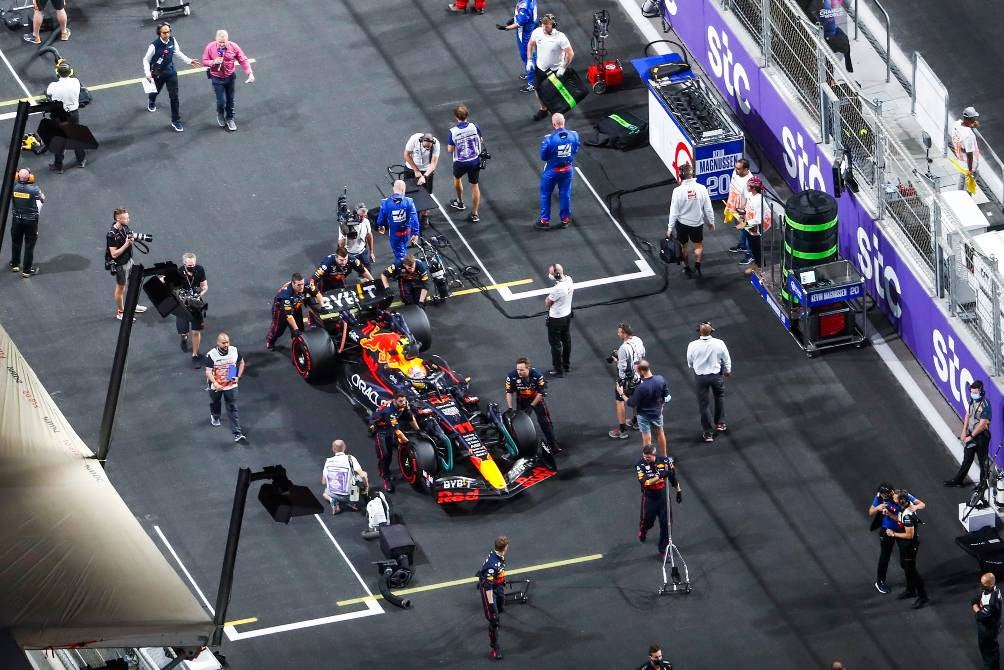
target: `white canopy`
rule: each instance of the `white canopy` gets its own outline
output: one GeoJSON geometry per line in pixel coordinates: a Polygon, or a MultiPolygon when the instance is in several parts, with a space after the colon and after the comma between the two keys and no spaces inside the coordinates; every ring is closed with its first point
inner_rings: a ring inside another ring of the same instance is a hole
{"type": "Polygon", "coordinates": [[[65,419],[6,332],[0,326],[0,629],[9,628],[22,648],[182,646],[204,644],[212,631],[211,619],[165,559],[107,479],[103,469],[65,419]]]}

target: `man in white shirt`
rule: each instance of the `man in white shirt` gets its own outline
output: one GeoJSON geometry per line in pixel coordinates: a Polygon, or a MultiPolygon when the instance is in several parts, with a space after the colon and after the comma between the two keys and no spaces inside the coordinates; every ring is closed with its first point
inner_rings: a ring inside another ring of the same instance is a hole
{"type": "Polygon", "coordinates": [[[440,145],[431,132],[420,132],[412,135],[406,144],[403,155],[406,165],[412,170],[418,186],[423,186],[431,194],[433,190],[433,180],[440,156],[440,145]]]}
{"type": "MultiPolygon", "coordinates": [[[[73,125],[79,125],[79,98],[81,86],[79,80],[72,75],[73,71],[69,63],[62,61],[56,67],[58,80],[48,85],[46,93],[51,99],[62,103],[63,114],[54,113],[53,117],[62,124],[73,125]]],[[[52,148],[54,160],[49,166],[51,170],[59,174],[63,174],[63,160],[65,149],[65,138],[55,138],[52,148]]],[[[78,167],[86,167],[86,155],[83,149],[75,148],[74,152],[78,167]]]]}
{"type": "Polygon", "coordinates": [[[562,265],[556,263],[548,267],[548,276],[555,284],[545,300],[548,311],[546,324],[552,360],[552,368],[547,374],[551,377],[562,377],[570,371],[570,351],[571,347],[570,330],[570,322],[572,318],[572,300],[574,285],[572,278],[564,273],[562,265]]]}
{"type": "Polygon", "coordinates": [[[346,510],[358,511],[359,507],[351,499],[352,491],[355,480],[359,480],[362,484],[360,493],[365,493],[368,488],[368,477],[356,458],[346,452],[347,446],[343,440],[338,439],[332,442],[333,457],[326,459],[322,472],[321,483],[326,487],[322,496],[331,503],[332,514],[336,515],[346,510]]]}
{"type": "Polygon", "coordinates": [[[245,371],[245,362],[235,346],[231,346],[229,335],[222,331],[217,338],[217,346],[206,353],[205,361],[205,373],[208,383],[208,390],[211,401],[211,426],[221,426],[221,401],[225,402],[235,443],[243,443],[247,441],[241,430],[237,402],[238,381],[245,371]]]}
{"type": "Polygon", "coordinates": [[[368,216],[368,209],[364,203],[358,203],[352,217],[346,222],[339,225],[338,246],[348,250],[350,262],[358,259],[368,271],[375,260],[374,245],[374,239],[370,222],[368,216]]]}
{"type": "Polygon", "coordinates": [[[693,241],[695,265],[697,276],[701,276],[701,263],[703,255],[703,226],[706,221],[711,231],[715,230],[714,214],[709,194],[706,187],[696,182],[694,166],[688,163],[679,166],[679,183],[672,193],[667,237],[676,237],[680,243],[685,275],[690,279],[693,275],[689,262],[688,243],[693,241]]]}
{"type": "Polygon", "coordinates": [[[964,191],[966,176],[975,177],[979,166],[980,152],[975,131],[979,124],[979,113],[971,106],[963,109],[962,118],[956,121],[952,128],[951,136],[954,154],[957,160],[968,172],[960,175],[959,184],[959,189],[964,191]]]}
{"type": "Polygon", "coordinates": [[[557,20],[554,14],[548,13],[541,18],[541,25],[532,31],[527,51],[526,67],[528,74],[536,66],[534,81],[538,90],[538,100],[539,110],[533,115],[534,120],[540,120],[548,116],[548,111],[539,95],[539,88],[550,71],[554,71],[558,77],[563,76],[574,56],[574,52],[567,37],[561,32],[557,30],[557,20]]]}
{"type": "Polygon", "coordinates": [[[723,432],[727,429],[724,419],[724,379],[731,377],[731,359],[725,343],[712,336],[714,329],[709,321],[703,321],[698,328],[699,338],[688,345],[687,356],[687,366],[693,369],[697,386],[698,402],[703,432],[702,437],[705,442],[713,442],[716,432],[723,432]],[[715,404],[713,419],[709,404],[709,390],[713,393],[715,404]]]}
{"type": "MultiPolygon", "coordinates": [[[[726,216],[725,223],[730,223],[732,219],[737,224],[746,220],[745,214],[747,193],[746,185],[751,175],[748,161],[743,158],[738,158],[735,163],[734,170],[730,178],[729,189],[725,207],[726,216]]],[[[743,228],[739,232],[738,243],[727,250],[731,253],[744,253],[744,259],[739,262],[743,265],[748,265],[751,261],[749,247],[747,241],[747,232],[743,228]]]]}

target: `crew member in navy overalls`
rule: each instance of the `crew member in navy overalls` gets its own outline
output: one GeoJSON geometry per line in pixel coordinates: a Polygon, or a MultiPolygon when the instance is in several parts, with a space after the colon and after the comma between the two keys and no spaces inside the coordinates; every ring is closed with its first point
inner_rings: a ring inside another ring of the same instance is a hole
{"type": "Polygon", "coordinates": [[[535,68],[526,69],[527,53],[531,34],[538,25],[537,12],[537,0],[517,0],[514,11],[513,18],[505,24],[497,24],[496,27],[500,30],[515,30],[517,47],[523,67],[520,77],[527,80],[526,86],[519,90],[529,93],[535,91],[535,68]]]}
{"type": "Polygon", "coordinates": [[[668,479],[676,493],[676,501],[682,503],[682,491],[676,476],[673,458],[668,456],[657,456],[655,447],[650,444],[642,448],[642,459],[636,463],[636,474],[642,490],[642,495],[638,538],[640,542],[646,542],[648,530],[652,528],[657,518],[659,522],[660,534],[658,548],[661,555],[665,552],[669,544],[668,523],[668,507],[666,495],[666,480],[668,479]]]}
{"type": "Polygon", "coordinates": [[[143,63],[145,79],[156,84],[156,92],[148,94],[148,110],[152,112],[156,111],[156,98],[166,84],[170,100],[172,127],[180,133],[184,130],[180,115],[180,106],[178,92],[178,80],[174,60],[175,55],[195,67],[201,66],[201,61],[189,57],[182,52],[172,33],[172,26],[165,22],[157,26],[157,37],[148,48],[143,63]]]}
{"type": "Polygon", "coordinates": [[[571,192],[574,158],[579,148],[579,137],[577,132],[565,129],[565,116],[556,112],[552,117],[553,132],[542,140],[540,151],[540,157],[546,164],[540,180],[540,217],[536,225],[538,229],[546,230],[553,229],[550,225],[551,211],[551,196],[555,186],[559,187],[560,227],[564,228],[569,224],[571,215],[571,192]]]}
{"type": "Polygon", "coordinates": [[[396,279],[398,283],[399,296],[403,304],[415,304],[424,306],[428,293],[429,272],[426,263],[407,254],[400,262],[388,267],[381,275],[384,287],[389,288],[389,279],[396,279]]]}
{"type": "Polygon", "coordinates": [[[399,263],[406,257],[408,245],[416,243],[420,232],[420,227],[417,210],[412,199],[404,195],[406,191],[406,183],[402,180],[396,180],[393,185],[392,195],[382,201],[377,218],[377,224],[378,232],[388,234],[389,241],[396,260],[399,263]]]}
{"type": "Polygon", "coordinates": [[[531,367],[529,359],[521,357],[516,360],[515,369],[510,372],[505,381],[505,395],[507,406],[523,411],[532,410],[535,414],[548,446],[555,450],[560,450],[555,437],[549,409],[545,401],[547,383],[542,372],[538,368],[531,367]]]}
{"type": "Polygon", "coordinates": [[[372,281],[372,277],[360,259],[351,259],[348,251],[343,247],[339,247],[334,254],[330,254],[320,261],[311,279],[311,285],[314,290],[323,293],[338,288],[345,288],[347,276],[354,271],[362,281],[372,281]]]}
{"type": "Polygon", "coordinates": [[[374,439],[379,475],[383,479],[385,492],[391,493],[395,492],[394,479],[389,472],[394,451],[400,445],[407,444],[408,438],[403,432],[404,426],[418,433],[419,428],[415,414],[410,407],[406,394],[402,390],[394,393],[392,402],[379,408],[371,414],[369,421],[369,430],[374,439]]]}
{"type": "Polygon", "coordinates": [[[504,592],[506,580],[505,573],[505,557],[510,542],[506,536],[500,536],[495,539],[494,548],[489,554],[480,570],[477,572],[478,584],[485,616],[488,622],[488,627],[491,650],[491,659],[500,660],[504,657],[498,641],[499,615],[504,611],[504,592]]]}
{"type": "Polygon", "coordinates": [[[302,310],[305,300],[309,297],[313,297],[320,305],[322,298],[313,286],[308,291],[303,277],[298,273],[294,273],[290,281],[283,286],[273,299],[270,327],[266,339],[266,349],[273,352],[276,339],[289,327],[292,339],[299,337],[303,328],[303,319],[302,310]]]}

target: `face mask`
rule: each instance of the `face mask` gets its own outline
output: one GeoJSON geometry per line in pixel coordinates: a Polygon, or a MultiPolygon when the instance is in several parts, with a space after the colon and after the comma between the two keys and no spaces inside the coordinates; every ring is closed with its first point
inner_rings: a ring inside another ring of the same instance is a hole
{"type": "Polygon", "coordinates": [[[979,400],[981,396],[981,394],[977,392],[971,392],[970,396],[972,400],[979,400]]]}

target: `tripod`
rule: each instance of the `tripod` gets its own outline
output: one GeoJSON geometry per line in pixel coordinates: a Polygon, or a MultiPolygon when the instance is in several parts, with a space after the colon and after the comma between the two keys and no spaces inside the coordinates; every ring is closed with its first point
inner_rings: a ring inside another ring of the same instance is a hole
{"type": "Polygon", "coordinates": [[[659,596],[679,593],[688,594],[692,591],[687,565],[680,551],[674,542],[672,533],[673,523],[673,512],[670,491],[667,490],[666,501],[668,516],[668,544],[664,553],[661,569],[662,573],[662,585],[659,590],[659,596]],[[668,563],[670,567],[670,574],[668,579],[666,569],[668,563]],[[682,567],[682,576],[679,568],[682,567]]]}

